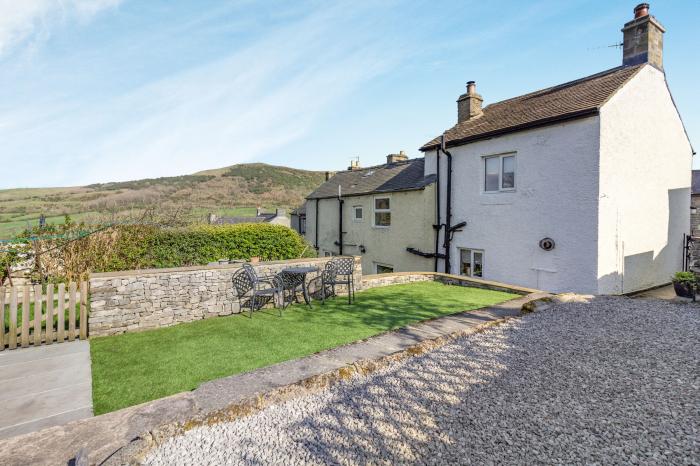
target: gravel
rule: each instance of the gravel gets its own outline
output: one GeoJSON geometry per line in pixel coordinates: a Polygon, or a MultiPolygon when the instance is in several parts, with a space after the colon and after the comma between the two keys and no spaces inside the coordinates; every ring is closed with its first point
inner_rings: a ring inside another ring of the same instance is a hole
{"type": "Polygon", "coordinates": [[[653,300],[634,300],[627,298],[598,298],[589,303],[566,303],[516,319],[484,332],[468,336],[433,351],[393,365],[370,376],[345,382],[323,392],[276,405],[238,421],[193,429],[182,436],[171,438],[152,452],[145,462],[152,465],[189,464],[482,464],[565,463],[700,464],[700,338],[700,306],[653,300]]]}

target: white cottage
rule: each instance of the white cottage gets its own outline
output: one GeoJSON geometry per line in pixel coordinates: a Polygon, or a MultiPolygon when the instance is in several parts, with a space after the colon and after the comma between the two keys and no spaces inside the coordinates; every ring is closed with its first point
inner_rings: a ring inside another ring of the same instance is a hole
{"type": "Polygon", "coordinates": [[[483,107],[474,82],[468,82],[467,92],[458,99],[458,123],[442,135],[424,145],[426,175],[437,174],[440,238],[435,253],[440,259],[440,270],[557,292],[570,291],[600,294],[620,294],[668,283],[673,272],[682,268],[682,240],[689,227],[691,164],[693,151],[666,82],[662,61],[663,27],[648,11],[648,3],[635,8],[635,18],[624,26],[623,66],[583,78],[483,107]]]}

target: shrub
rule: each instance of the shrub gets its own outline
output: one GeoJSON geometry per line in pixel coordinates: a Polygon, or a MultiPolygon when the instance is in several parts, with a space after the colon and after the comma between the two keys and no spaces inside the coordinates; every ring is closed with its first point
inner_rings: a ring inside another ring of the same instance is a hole
{"type": "Polygon", "coordinates": [[[206,225],[166,228],[147,224],[121,225],[107,228],[75,240],[87,227],[67,222],[58,228],[62,233],[58,239],[49,239],[36,242],[35,246],[42,256],[40,263],[41,269],[37,271],[41,279],[58,281],[83,278],[86,273],[202,265],[224,258],[249,260],[254,255],[264,260],[280,260],[314,256],[315,252],[298,233],[284,226],[268,224],[206,225]]]}

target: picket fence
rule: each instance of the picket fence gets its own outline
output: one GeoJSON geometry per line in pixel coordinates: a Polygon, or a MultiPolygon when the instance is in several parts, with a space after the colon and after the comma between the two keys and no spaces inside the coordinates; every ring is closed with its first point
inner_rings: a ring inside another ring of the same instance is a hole
{"type": "Polygon", "coordinates": [[[33,285],[0,287],[0,346],[0,350],[22,348],[44,344],[49,345],[55,342],[73,341],[77,338],[86,341],[88,330],[88,283],[84,281],[79,284],[73,282],[66,284],[33,285]]]}

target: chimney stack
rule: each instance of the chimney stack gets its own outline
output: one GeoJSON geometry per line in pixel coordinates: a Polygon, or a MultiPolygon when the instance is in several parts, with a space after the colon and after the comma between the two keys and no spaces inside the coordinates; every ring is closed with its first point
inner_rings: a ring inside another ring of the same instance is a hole
{"type": "Polygon", "coordinates": [[[335,172],[330,171],[326,171],[325,174],[325,181],[327,181],[331,179],[335,174],[335,172]]]}
{"type": "Polygon", "coordinates": [[[476,85],[475,81],[469,81],[467,84],[467,92],[461,95],[457,101],[458,105],[458,123],[471,120],[479,117],[483,114],[482,107],[483,98],[476,91],[476,85]]]}
{"type": "Polygon", "coordinates": [[[397,154],[391,154],[387,155],[387,164],[392,164],[400,162],[404,162],[408,160],[408,156],[406,155],[404,151],[401,151],[397,154]]]}
{"type": "Polygon", "coordinates": [[[359,157],[358,157],[354,159],[351,159],[350,165],[348,168],[349,172],[350,171],[360,170],[361,168],[359,161],[359,157]]]}
{"type": "Polygon", "coordinates": [[[630,66],[644,63],[648,63],[663,71],[663,36],[665,29],[654,17],[649,14],[649,3],[641,3],[634,8],[634,19],[626,23],[622,29],[623,35],[623,66],[630,66]]]}

